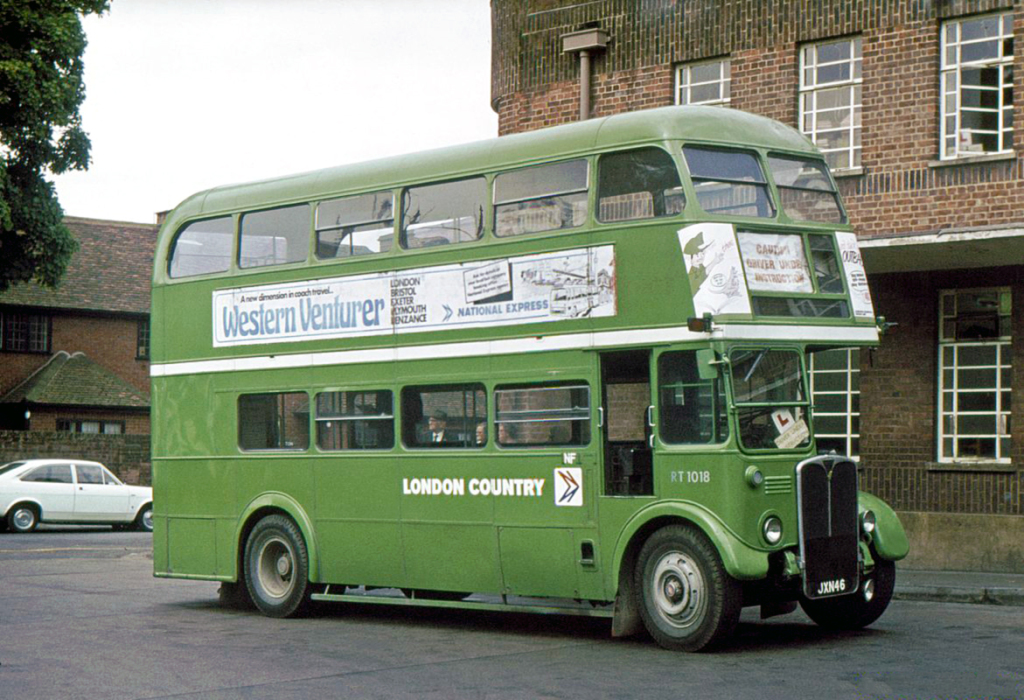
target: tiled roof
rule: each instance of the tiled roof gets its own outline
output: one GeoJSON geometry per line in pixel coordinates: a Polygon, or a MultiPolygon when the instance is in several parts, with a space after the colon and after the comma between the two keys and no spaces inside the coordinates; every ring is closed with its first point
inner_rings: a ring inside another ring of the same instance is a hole
{"type": "Polygon", "coordinates": [[[68,217],[63,220],[79,243],[79,249],[72,258],[65,276],[56,290],[49,290],[33,283],[15,285],[0,296],[0,304],[7,304],[64,309],[148,313],[150,306],[150,286],[158,226],[154,224],[127,223],[68,217]]]}
{"type": "Polygon", "coordinates": [[[24,402],[40,405],[82,406],[120,408],[149,408],[149,397],[104,368],[88,359],[83,353],[77,352],[72,355],[60,350],[45,364],[20,384],[0,398],[0,404],[11,404],[24,402]]]}

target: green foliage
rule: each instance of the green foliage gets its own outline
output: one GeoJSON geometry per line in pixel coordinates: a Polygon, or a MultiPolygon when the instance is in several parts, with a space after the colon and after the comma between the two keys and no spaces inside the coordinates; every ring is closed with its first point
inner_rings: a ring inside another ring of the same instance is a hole
{"type": "Polygon", "coordinates": [[[17,282],[35,281],[52,288],[58,284],[77,245],[62,221],[63,213],[47,175],[88,169],[90,142],[82,127],[79,107],[85,96],[82,57],[86,44],[80,16],[101,13],[108,8],[108,0],[0,0],[0,293],[17,282]]]}

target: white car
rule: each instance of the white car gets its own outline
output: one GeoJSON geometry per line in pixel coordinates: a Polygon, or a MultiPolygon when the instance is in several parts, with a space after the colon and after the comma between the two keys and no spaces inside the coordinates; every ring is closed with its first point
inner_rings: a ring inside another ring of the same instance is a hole
{"type": "Polygon", "coordinates": [[[30,532],[40,523],[110,524],[116,528],[132,526],[136,529],[151,532],[153,528],[152,505],[152,488],[126,485],[100,463],[70,459],[31,459],[8,463],[0,467],[0,524],[6,523],[10,530],[17,532],[30,532]]]}

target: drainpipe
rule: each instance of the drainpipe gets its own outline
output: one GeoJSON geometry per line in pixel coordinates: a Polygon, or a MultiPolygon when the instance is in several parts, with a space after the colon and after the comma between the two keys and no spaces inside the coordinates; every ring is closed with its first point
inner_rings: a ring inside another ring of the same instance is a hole
{"type": "Polygon", "coordinates": [[[578,53],[580,61],[580,107],[579,120],[586,120],[590,118],[590,105],[591,57],[593,53],[603,51],[607,46],[609,37],[606,31],[596,28],[590,28],[563,35],[563,53],[578,53]]]}

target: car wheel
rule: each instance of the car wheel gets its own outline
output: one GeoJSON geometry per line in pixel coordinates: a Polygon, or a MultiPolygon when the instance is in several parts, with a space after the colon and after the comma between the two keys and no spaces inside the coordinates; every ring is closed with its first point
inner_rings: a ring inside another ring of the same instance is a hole
{"type": "Polygon", "coordinates": [[[281,515],[270,515],[257,522],[246,542],[244,561],[244,574],[246,586],[253,602],[259,610],[268,616],[282,618],[297,615],[304,611],[308,603],[310,590],[308,579],[308,554],[301,531],[291,519],[281,515]]]}
{"type": "Polygon", "coordinates": [[[138,513],[134,522],[134,529],[145,532],[153,532],[153,514],[152,505],[147,505],[138,513]]]}
{"type": "Polygon", "coordinates": [[[731,633],[738,621],[742,604],[740,584],[728,575],[715,548],[702,533],[691,527],[669,526],[656,531],[646,542],[641,550],[635,575],[634,589],[638,597],[637,604],[646,628],[658,644],[667,649],[692,652],[709,648],[731,633]]]}
{"type": "Polygon", "coordinates": [[[881,559],[876,555],[875,566],[870,575],[864,577],[857,592],[851,595],[816,600],[801,598],[800,604],[805,613],[818,625],[828,629],[839,630],[855,630],[860,629],[874,622],[883,614],[891,600],[895,584],[895,562],[881,559]]]}
{"type": "Polygon", "coordinates": [[[25,504],[20,504],[13,507],[9,512],[7,520],[8,527],[14,532],[23,533],[31,532],[37,526],[39,518],[38,512],[34,506],[25,504]]]}

